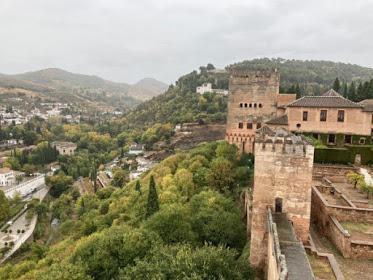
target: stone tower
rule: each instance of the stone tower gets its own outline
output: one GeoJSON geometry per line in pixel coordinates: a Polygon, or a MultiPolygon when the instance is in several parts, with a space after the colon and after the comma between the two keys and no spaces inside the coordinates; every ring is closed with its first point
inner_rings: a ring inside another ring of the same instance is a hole
{"type": "Polygon", "coordinates": [[[226,131],[226,140],[230,143],[238,146],[240,152],[253,153],[255,131],[263,125],[263,123],[276,115],[277,104],[277,100],[279,93],[279,88],[280,78],[277,70],[269,71],[257,71],[231,70],[230,74],[229,87],[228,113],[226,131]]]}
{"type": "Polygon", "coordinates": [[[265,126],[257,131],[255,141],[255,154],[254,183],[252,207],[251,238],[251,244],[250,261],[252,265],[260,269],[264,268],[267,255],[267,208],[270,207],[274,213],[285,213],[287,217],[291,222],[298,238],[304,242],[308,240],[309,232],[311,201],[312,171],[313,167],[314,147],[302,136],[296,136],[280,128],[273,130],[265,126]]]}

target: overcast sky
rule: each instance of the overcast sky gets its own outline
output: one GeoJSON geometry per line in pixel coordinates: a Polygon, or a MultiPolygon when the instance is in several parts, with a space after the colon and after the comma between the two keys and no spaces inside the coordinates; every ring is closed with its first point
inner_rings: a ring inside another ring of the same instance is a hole
{"type": "Polygon", "coordinates": [[[143,77],[153,77],[168,83],[175,81],[179,76],[210,62],[219,67],[246,59],[261,57],[280,57],[302,59],[320,59],[347,62],[373,67],[373,0],[220,0],[8,0],[0,0],[0,73],[10,74],[50,67],[58,67],[72,72],[98,75],[110,80],[134,83],[143,77]]]}

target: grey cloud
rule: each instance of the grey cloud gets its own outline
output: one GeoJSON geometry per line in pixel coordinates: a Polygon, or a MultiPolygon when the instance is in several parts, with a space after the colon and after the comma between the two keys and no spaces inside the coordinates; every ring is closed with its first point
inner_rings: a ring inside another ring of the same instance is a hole
{"type": "Polygon", "coordinates": [[[210,61],[221,67],[240,60],[266,56],[305,59],[323,59],[355,63],[373,67],[373,16],[373,1],[369,0],[315,0],[311,1],[299,0],[203,0],[21,0],[1,0],[0,5],[0,73],[13,73],[34,70],[47,67],[59,67],[74,72],[99,75],[117,81],[134,82],[148,75],[170,83],[181,75],[210,61]]]}

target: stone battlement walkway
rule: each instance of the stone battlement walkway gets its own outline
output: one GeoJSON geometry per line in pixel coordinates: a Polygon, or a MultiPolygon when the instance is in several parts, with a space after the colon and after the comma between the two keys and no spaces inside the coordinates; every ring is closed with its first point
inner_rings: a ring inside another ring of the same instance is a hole
{"type": "Polygon", "coordinates": [[[285,213],[273,213],[273,222],[276,223],[279,239],[281,252],[285,255],[286,262],[288,270],[288,279],[291,280],[311,280],[315,279],[304,248],[302,244],[298,241],[296,237],[292,226],[285,213]]]}

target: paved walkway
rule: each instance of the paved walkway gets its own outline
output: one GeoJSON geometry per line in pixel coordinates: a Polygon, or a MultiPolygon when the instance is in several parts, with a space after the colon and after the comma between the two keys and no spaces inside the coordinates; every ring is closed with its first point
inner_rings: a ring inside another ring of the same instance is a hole
{"type": "Polygon", "coordinates": [[[292,226],[285,213],[273,213],[273,219],[276,224],[279,237],[280,247],[281,251],[285,256],[287,266],[288,270],[288,280],[313,280],[314,276],[310,265],[304,248],[302,244],[298,241],[296,237],[292,226]]]}
{"type": "MultiPolygon", "coordinates": [[[[5,242],[9,243],[14,241],[14,246],[10,249],[0,261],[0,265],[4,262],[16,252],[22,245],[25,242],[31,237],[35,229],[37,221],[37,215],[34,215],[29,221],[26,217],[28,211],[26,211],[14,221],[12,225],[8,227],[7,231],[11,230],[13,232],[8,233],[0,232],[0,248],[5,246],[5,242]],[[22,229],[24,231],[22,234],[22,229]],[[17,231],[21,231],[18,233],[17,231]]],[[[48,193],[49,189],[45,185],[43,187],[33,194],[32,193],[32,198],[36,198],[42,201],[48,193]]]]}
{"type": "Polygon", "coordinates": [[[37,189],[42,186],[45,182],[45,176],[44,174],[25,182],[20,184],[6,190],[4,192],[7,198],[13,198],[18,192],[22,198],[23,197],[31,193],[33,189],[37,189]]]}

